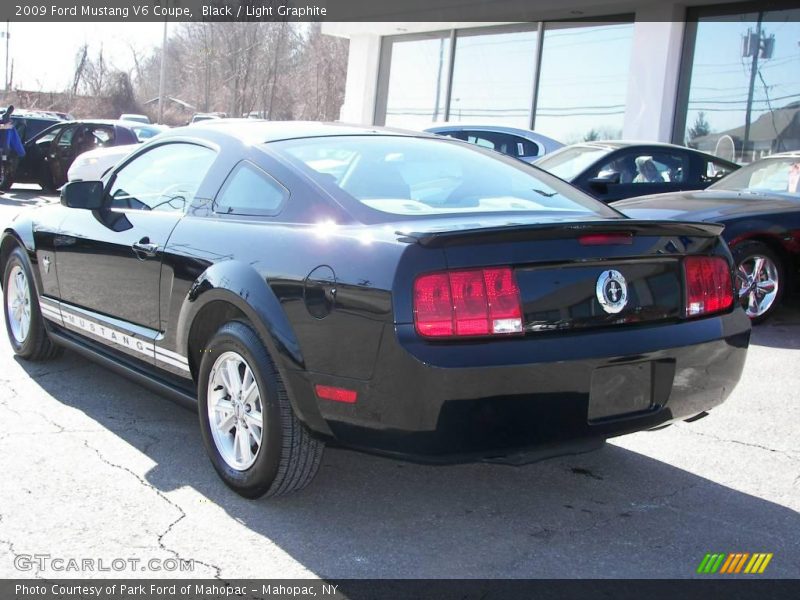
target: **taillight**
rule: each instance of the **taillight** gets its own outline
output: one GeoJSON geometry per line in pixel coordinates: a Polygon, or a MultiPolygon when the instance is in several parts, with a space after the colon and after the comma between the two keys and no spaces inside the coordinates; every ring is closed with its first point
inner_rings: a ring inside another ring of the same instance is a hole
{"type": "Polygon", "coordinates": [[[331,386],[317,384],[315,387],[315,391],[318,397],[318,398],[328,400],[345,403],[355,403],[357,399],[357,391],[349,389],[331,386]]]}
{"type": "Polygon", "coordinates": [[[686,315],[691,317],[709,314],[729,309],[732,305],[734,300],[730,266],[723,257],[691,256],[684,259],[684,266],[686,281],[686,315]]]}
{"type": "Polygon", "coordinates": [[[512,269],[507,267],[440,272],[423,275],[417,278],[414,284],[414,318],[417,332],[424,337],[464,337],[517,334],[522,333],[522,314],[519,290],[514,279],[512,269]]]}

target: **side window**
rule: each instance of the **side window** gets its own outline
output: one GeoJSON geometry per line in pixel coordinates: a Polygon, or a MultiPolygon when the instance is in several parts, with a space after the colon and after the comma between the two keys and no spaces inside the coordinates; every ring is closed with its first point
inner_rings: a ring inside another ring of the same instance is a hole
{"type": "Polygon", "coordinates": [[[540,155],[540,150],[537,144],[521,137],[515,136],[509,136],[513,141],[516,151],[513,155],[519,158],[524,158],[536,157],[540,155]]]}
{"type": "Polygon", "coordinates": [[[90,129],[90,139],[94,146],[100,147],[110,145],[112,145],[114,141],[114,131],[113,127],[103,126],[96,126],[90,129]]]}
{"type": "Polygon", "coordinates": [[[37,145],[41,144],[45,144],[51,142],[64,130],[64,126],[60,126],[52,129],[45,135],[41,136],[36,142],[37,145]]]}
{"type": "Polygon", "coordinates": [[[182,212],[191,202],[216,156],[214,151],[205,147],[186,143],[170,143],[157,146],[138,156],[117,172],[107,193],[110,198],[110,208],[182,212]]]}
{"type": "Polygon", "coordinates": [[[539,156],[539,151],[537,145],[524,138],[511,134],[496,132],[468,131],[468,141],[477,145],[495,150],[504,154],[517,158],[539,156]]]}
{"type": "Polygon", "coordinates": [[[261,169],[246,161],[240,161],[230,173],[217,196],[214,206],[216,212],[225,214],[256,215],[272,216],[278,214],[289,194],[285,188],[261,169]]]}
{"type": "Polygon", "coordinates": [[[467,137],[467,141],[478,146],[488,148],[493,150],[497,149],[494,142],[491,141],[485,137],[475,134],[469,134],[467,137]]]}
{"type": "Polygon", "coordinates": [[[597,172],[595,177],[623,184],[647,184],[680,183],[686,181],[689,171],[689,160],[686,154],[675,152],[656,152],[643,153],[630,152],[619,155],[614,159],[603,165],[597,172]]]}
{"type": "Polygon", "coordinates": [[[701,175],[701,181],[706,183],[715,181],[725,176],[734,170],[726,164],[712,160],[706,160],[706,167],[704,171],[701,175]]]}
{"type": "Polygon", "coordinates": [[[71,146],[73,138],[77,128],[75,127],[68,127],[63,129],[60,135],[57,140],[57,146],[62,147],[67,147],[71,146]]]}
{"type": "Polygon", "coordinates": [[[467,141],[468,137],[466,132],[460,131],[446,131],[438,134],[438,135],[442,135],[450,137],[464,141],[467,141]]]}

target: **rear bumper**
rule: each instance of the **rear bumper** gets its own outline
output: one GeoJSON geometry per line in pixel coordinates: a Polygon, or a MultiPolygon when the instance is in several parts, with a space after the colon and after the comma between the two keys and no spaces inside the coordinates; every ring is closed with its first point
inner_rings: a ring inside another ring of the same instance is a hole
{"type": "Polygon", "coordinates": [[[526,451],[542,457],[590,449],[610,437],[658,427],[677,420],[687,419],[723,403],[740,379],[750,335],[750,322],[741,310],[732,313],[690,322],[528,336],[524,338],[466,343],[432,343],[421,340],[410,325],[386,326],[373,377],[368,381],[345,379],[307,372],[290,373],[292,390],[312,390],[315,383],[357,389],[359,398],[355,404],[314,401],[319,414],[304,420],[320,433],[345,445],[428,462],[449,462],[489,458],[526,451]],[[597,369],[641,364],[649,382],[619,380],[622,398],[634,385],[650,394],[650,406],[622,414],[606,415],[590,420],[606,397],[598,394],[597,369]]]}

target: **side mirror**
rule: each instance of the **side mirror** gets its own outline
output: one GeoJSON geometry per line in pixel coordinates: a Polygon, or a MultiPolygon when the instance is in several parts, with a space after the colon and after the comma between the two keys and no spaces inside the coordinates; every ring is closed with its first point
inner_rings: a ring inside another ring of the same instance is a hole
{"type": "Polygon", "coordinates": [[[61,204],[68,207],[72,208],[94,210],[98,210],[103,207],[104,193],[104,184],[100,181],[74,181],[66,184],[61,191],[61,204]]]}

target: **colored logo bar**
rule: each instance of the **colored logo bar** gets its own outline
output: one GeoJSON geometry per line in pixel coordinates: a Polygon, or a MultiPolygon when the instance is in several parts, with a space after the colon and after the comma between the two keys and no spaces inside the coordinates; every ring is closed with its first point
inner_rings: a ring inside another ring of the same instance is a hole
{"type": "Polygon", "coordinates": [[[700,574],[762,574],[773,557],[773,553],[707,553],[702,560],[698,567],[696,572],[700,574]]]}

